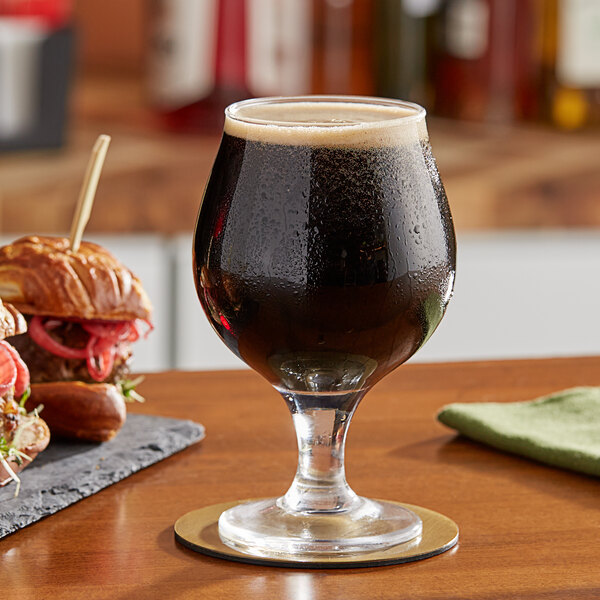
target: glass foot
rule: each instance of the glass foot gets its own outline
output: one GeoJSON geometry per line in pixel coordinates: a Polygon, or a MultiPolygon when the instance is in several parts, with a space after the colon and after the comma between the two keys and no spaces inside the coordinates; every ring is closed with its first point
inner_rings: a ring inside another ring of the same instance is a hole
{"type": "Polygon", "coordinates": [[[422,519],[413,512],[397,504],[357,497],[349,509],[338,511],[312,512],[291,512],[284,508],[285,502],[283,498],[271,498],[240,504],[221,513],[218,524],[219,536],[226,545],[241,552],[256,556],[302,560],[303,556],[307,558],[334,556],[371,552],[388,548],[411,540],[422,534],[422,519]]]}

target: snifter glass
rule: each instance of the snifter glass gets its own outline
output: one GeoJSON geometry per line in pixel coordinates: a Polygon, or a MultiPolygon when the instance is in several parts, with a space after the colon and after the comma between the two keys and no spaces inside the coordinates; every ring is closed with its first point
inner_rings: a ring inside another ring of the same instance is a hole
{"type": "Polygon", "coordinates": [[[218,533],[225,544],[249,555],[297,560],[378,551],[419,537],[423,525],[418,515],[395,502],[377,501],[358,496],[347,484],[344,469],[344,446],[349,423],[362,397],[380,379],[415,353],[438,326],[452,292],[455,269],[455,237],[447,200],[429,144],[423,108],[407,102],[361,97],[310,96],[246,100],[227,107],[223,138],[199,212],[194,241],[194,273],[199,299],[214,329],[229,348],[280,391],[292,415],[299,449],[298,469],[292,485],[284,496],[242,503],[221,513],[218,533]]]}

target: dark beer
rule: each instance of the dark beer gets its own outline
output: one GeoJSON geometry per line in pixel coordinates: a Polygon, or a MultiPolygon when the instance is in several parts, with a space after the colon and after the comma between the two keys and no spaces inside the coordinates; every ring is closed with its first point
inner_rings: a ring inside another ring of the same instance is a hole
{"type": "Polygon", "coordinates": [[[273,117],[277,124],[262,123],[260,108],[237,120],[228,116],[225,131],[199,213],[194,244],[194,272],[200,301],[215,330],[234,353],[278,387],[291,390],[338,391],[368,387],[410,357],[425,342],[441,320],[452,290],[455,266],[455,237],[446,198],[426,136],[424,117],[409,111],[383,112],[367,104],[340,109],[308,103],[291,114],[282,110],[273,117]]]}

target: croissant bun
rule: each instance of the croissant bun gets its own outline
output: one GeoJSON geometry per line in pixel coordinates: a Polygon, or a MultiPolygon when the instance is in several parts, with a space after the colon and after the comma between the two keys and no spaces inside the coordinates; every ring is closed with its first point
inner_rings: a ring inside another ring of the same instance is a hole
{"type": "Polygon", "coordinates": [[[99,245],[83,241],[77,252],[72,251],[67,238],[28,236],[0,248],[0,297],[11,302],[23,313],[86,319],[119,320],[149,319],[152,311],[151,303],[138,278],[110,253],[99,245]]]}

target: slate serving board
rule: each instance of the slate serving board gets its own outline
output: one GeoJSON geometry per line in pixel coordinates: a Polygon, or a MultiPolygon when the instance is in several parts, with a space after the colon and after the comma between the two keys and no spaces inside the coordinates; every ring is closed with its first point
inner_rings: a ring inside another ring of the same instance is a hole
{"type": "Polygon", "coordinates": [[[205,434],[203,426],[191,421],[143,415],[129,414],[123,428],[113,440],[101,444],[66,440],[52,440],[49,446],[20,475],[22,483],[19,496],[14,498],[14,483],[0,489],[0,538],[12,533],[99,491],[123,479],[144,468],[156,463],[202,439],[205,434]]]}

